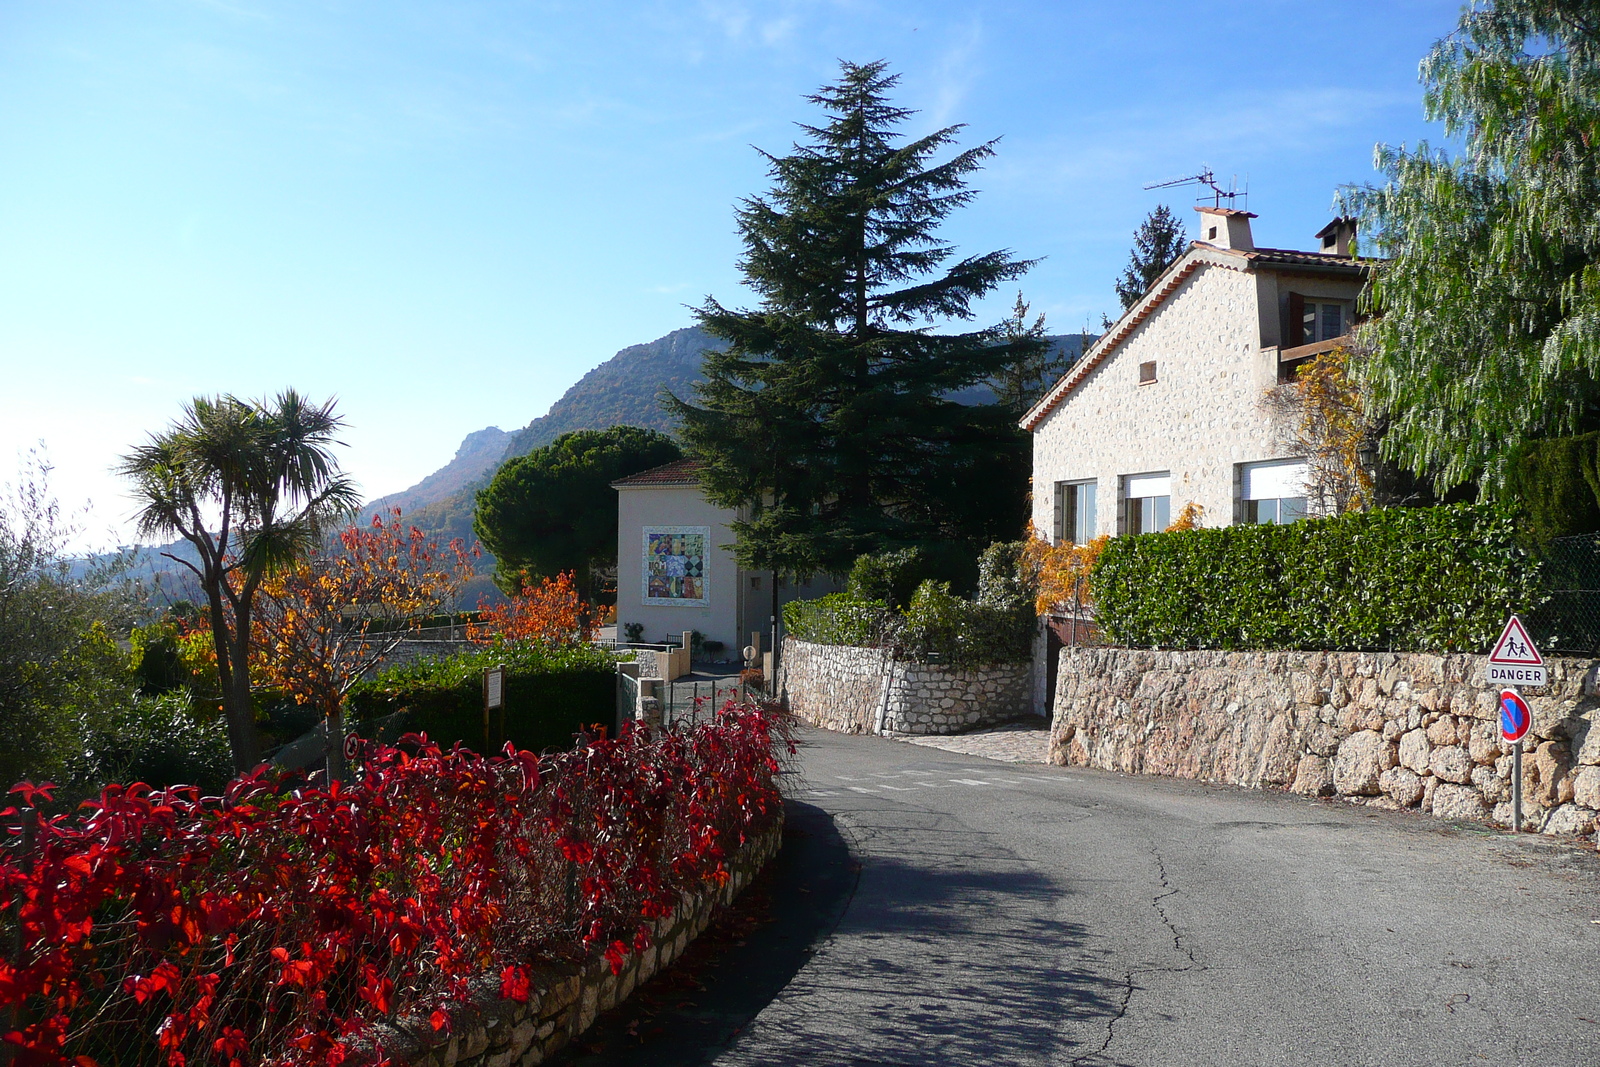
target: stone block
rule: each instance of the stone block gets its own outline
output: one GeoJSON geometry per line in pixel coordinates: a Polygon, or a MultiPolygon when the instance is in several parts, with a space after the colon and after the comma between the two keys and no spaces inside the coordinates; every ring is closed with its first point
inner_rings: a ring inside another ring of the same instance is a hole
{"type": "Polygon", "coordinates": [[[1496,774],[1490,767],[1476,766],[1472,774],[1472,784],[1489,803],[1496,804],[1510,796],[1510,784],[1508,780],[1496,774]]]}
{"type": "Polygon", "coordinates": [[[1469,756],[1474,763],[1485,766],[1492,766],[1501,755],[1497,737],[1488,735],[1485,731],[1474,730],[1469,738],[1467,747],[1469,756]]]}
{"type": "Polygon", "coordinates": [[[1417,773],[1408,768],[1397,766],[1384,771],[1380,776],[1379,783],[1381,790],[1398,805],[1404,807],[1413,807],[1420,803],[1424,790],[1423,780],[1417,773]]]}
{"type": "Polygon", "coordinates": [[[1446,746],[1455,745],[1457,738],[1456,723],[1454,717],[1447,715],[1442,715],[1427,727],[1427,739],[1433,746],[1446,746]]]}
{"type": "Polygon", "coordinates": [[[1547,815],[1541,828],[1542,832],[1547,834],[1588,835],[1595,830],[1595,811],[1590,808],[1568,803],[1555,808],[1547,815]]]}
{"type": "Polygon", "coordinates": [[[1449,819],[1482,819],[1488,812],[1484,799],[1478,791],[1470,786],[1442,782],[1434,789],[1431,812],[1436,816],[1449,819]]]}
{"type": "Polygon", "coordinates": [[[1587,808],[1600,810],[1600,767],[1590,766],[1580,767],[1573,779],[1573,798],[1576,803],[1587,808]]]}
{"type": "Polygon", "coordinates": [[[1347,796],[1374,796],[1380,793],[1379,778],[1383,772],[1396,764],[1397,760],[1393,745],[1386,743],[1377,731],[1361,730],[1352,734],[1341,743],[1333,762],[1334,785],[1338,792],[1347,796]]]}
{"type": "Polygon", "coordinates": [[[1420,774],[1430,773],[1430,761],[1431,745],[1426,732],[1421,729],[1413,729],[1400,738],[1398,749],[1398,760],[1400,764],[1420,774]]]}
{"type": "Polygon", "coordinates": [[[1327,758],[1314,754],[1307,754],[1300,759],[1291,788],[1292,792],[1307,796],[1331,796],[1335,793],[1332,765],[1327,758]]]}
{"type": "Polygon", "coordinates": [[[1443,781],[1459,784],[1470,783],[1473,764],[1466,750],[1457,744],[1434,748],[1430,755],[1429,768],[1435,776],[1443,781]]]}

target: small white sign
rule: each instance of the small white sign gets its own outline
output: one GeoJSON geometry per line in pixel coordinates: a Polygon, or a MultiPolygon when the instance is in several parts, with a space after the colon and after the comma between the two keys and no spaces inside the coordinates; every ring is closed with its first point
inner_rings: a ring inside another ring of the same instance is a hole
{"type": "Polygon", "coordinates": [[[1485,676],[1490,684],[1540,686],[1547,684],[1547,673],[1543,658],[1518,616],[1513,614],[1508,620],[1490,654],[1485,676]]]}
{"type": "Polygon", "coordinates": [[[485,679],[485,709],[498,709],[503,706],[504,684],[505,673],[504,668],[497,667],[486,672],[485,679]]]}

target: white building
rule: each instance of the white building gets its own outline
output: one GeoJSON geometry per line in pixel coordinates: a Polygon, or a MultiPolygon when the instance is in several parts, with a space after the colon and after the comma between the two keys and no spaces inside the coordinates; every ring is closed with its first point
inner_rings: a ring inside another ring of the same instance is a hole
{"type": "Polygon", "coordinates": [[[1190,501],[1204,508],[1204,525],[1290,521],[1306,513],[1303,457],[1284,454],[1262,396],[1311,356],[1330,349],[1347,336],[1366,268],[1348,254],[1354,223],[1338,219],[1318,234],[1323,249],[1317,253],[1254,247],[1248,211],[1201,207],[1201,236],[1026,415],[1021,425],[1033,434],[1033,515],[1034,528],[1055,543],[1163,529],[1190,501]]]}
{"type": "MultiPolygon", "coordinates": [[[[1033,434],[1033,525],[1053,543],[1162,530],[1190,502],[1203,508],[1203,526],[1292,521],[1306,514],[1305,458],[1287,453],[1263,397],[1306,360],[1346,340],[1367,269],[1349,254],[1354,222],[1337,219],[1317,235],[1322,250],[1309,252],[1254,247],[1248,211],[1201,206],[1201,240],[1197,240],[1028,412],[1021,425],[1033,434]]],[[[1062,620],[1047,620],[1036,650],[1035,711],[1049,715],[1059,649],[1076,631],[1062,620]]]]}
{"type": "Polygon", "coordinates": [[[782,582],[774,595],[771,572],[741,568],[733,556],[735,510],[714,505],[701,492],[697,462],[685,458],[612,482],[618,493],[617,620],[620,639],[631,622],[642,625],[644,642],[676,641],[684,631],[698,631],[706,641],[722,645],[720,650],[707,648],[711,659],[734,659],[755,633],[760,633],[763,650],[772,648],[772,619],[786,602],[834,592],[836,584],[823,576],[796,586],[782,582]]]}

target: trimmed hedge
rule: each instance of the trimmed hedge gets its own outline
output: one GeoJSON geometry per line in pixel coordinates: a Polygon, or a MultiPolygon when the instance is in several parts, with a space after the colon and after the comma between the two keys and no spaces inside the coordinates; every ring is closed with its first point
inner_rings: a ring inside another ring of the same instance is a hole
{"type": "Polygon", "coordinates": [[[1439,651],[1483,651],[1493,641],[1511,610],[1531,613],[1543,603],[1538,563],[1520,546],[1514,522],[1487,505],[1464,504],[1431,508],[1385,509],[1281,525],[1238,526],[1117,538],[1108,543],[1091,578],[1099,624],[1110,642],[1139,647],[1230,649],[1317,649],[1439,651]]]}
{"type": "Polygon", "coordinates": [[[796,639],[819,644],[865,646],[874,646],[881,643],[893,619],[890,609],[883,600],[859,597],[851,592],[830,594],[814,600],[788,602],[782,609],[785,632],[796,639]]]}
{"type": "MultiPolygon", "coordinates": [[[[505,738],[519,748],[536,752],[571,748],[575,734],[598,722],[610,729],[615,719],[616,684],[615,656],[591,645],[560,648],[529,646],[476,650],[433,661],[422,660],[389,669],[352,690],[347,702],[348,713],[357,730],[369,737],[376,721],[401,710],[407,712],[402,731],[423,733],[446,749],[458,741],[477,752],[485,750],[482,679],[485,671],[500,664],[506,666],[505,738]]],[[[498,715],[494,724],[496,749],[500,743],[498,715]]]]}

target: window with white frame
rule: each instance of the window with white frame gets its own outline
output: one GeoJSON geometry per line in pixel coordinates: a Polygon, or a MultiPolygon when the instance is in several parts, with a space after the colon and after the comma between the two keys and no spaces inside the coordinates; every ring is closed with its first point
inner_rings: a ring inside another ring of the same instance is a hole
{"type": "Polygon", "coordinates": [[[1242,503],[1241,520],[1247,524],[1286,524],[1307,517],[1306,486],[1307,464],[1302,458],[1246,464],[1241,466],[1240,491],[1242,503]]]}
{"type": "Polygon", "coordinates": [[[1170,523],[1170,472],[1123,476],[1123,530],[1127,535],[1163,531],[1170,523]]]}
{"type": "Polygon", "coordinates": [[[1056,483],[1056,507],[1055,544],[1069,542],[1081,545],[1093,540],[1097,532],[1097,483],[1091,480],[1056,483]]]}
{"type": "Polygon", "coordinates": [[[1326,341],[1347,334],[1352,326],[1350,301],[1336,301],[1290,293],[1289,300],[1289,347],[1326,341]]]}

